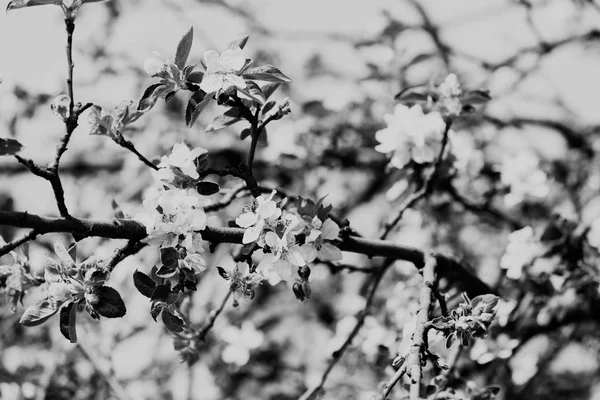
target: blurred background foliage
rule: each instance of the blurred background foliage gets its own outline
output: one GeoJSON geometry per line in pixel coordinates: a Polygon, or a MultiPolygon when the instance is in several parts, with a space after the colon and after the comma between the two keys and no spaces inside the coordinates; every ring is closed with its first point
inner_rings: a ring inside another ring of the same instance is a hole
{"type": "MultiPolygon", "coordinates": [[[[398,243],[439,250],[469,262],[481,278],[501,292],[499,318],[489,337],[464,350],[448,349],[432,340],[430,345],[452,364],[451,380],[501,385],[500,399],[600,399],[599,361],[600,349],[597,251],[580,237],[600,214],[600,5],[592,0],[417,0],[327,1],[255,0],[116,0],[83,6],[77,20],[74,43],[76,98],[110,109],[123,100],[137,101],[151,80],[143,71],[143,63],[154,51],[171,58],[180,37],[193,24],[195,37],[191,60],[210,48],[220,51],[235,37],[251,35],[246,51],[258,64],[273,63],[294,80],[276,95],[291,98],[292,114],[268,127],[268,145],[257,150],[256,177],[264,182],[315,199],[324,195],[361,235],[373,238],[414,186],[415,173],[386,169],[386,157],[374,151],[374,132],[384,127],[382,116],[394,110],[394,95],[407,86],[441,81],[450,72],[456,73],[464,87],[489,89],[494,101],[457,121],[453,127],[462,143],[453,150],[467,161],[456,175],[448,174],[429,200],[407,213],[391,238],[398,243]],[[533,240],[548,252],[525,267],[522,259],[532,247],[523,237],[507,248],[510,232],[531,225],[533,240]]],[[[133,270],[149,271],[156,262],[156,253],[147,249],[121,263],[111,276],[111,284],[121,291],[129,312],[120,320],[80,320],[80,344],[68,344],[53,323],[25,330],[6,306],[0,308],[0,391],[2,399],[293,399],[318,380],[332,352],[342,343],[365,304],[366,274],[317,265],[313,269],[313,298],[301,305],[286,285],[262,286],[255,299],[226,310],[201,348],[198,362],[189,367],[178,359],[170,333],[150,318],[148,301],[132,287],[133,270]]],[[[64,30],[61,11],[54,7],[36,7],[0,15],[0,137],[15,137],[25,146],[23,154],[39,163],[49,161],[64,128],[48,107],[52,99],[65,90],[64,30]]],[[[391,360],[406,349],[413,328],[420,278],[412,266],[399,261],[380,289],[364,328],[326,383],[326,399],[369,399],[392,374],[391,360]]],[[[89,136],[84,114],[61,165],[67,205],[76,217],[113,218],[113,199],[129,217],[140,211],[142,193],[152,180],[148,169],[135,157],[105,137],[89,136]]],[[[241,123],[211,134],[203,130],[220,109],[212,105],[191,130],[183,122],[186,99],[177,96],[168,103],[161,102],[125,134],[149,159],[157,159],[179,141],[208,148],[217,163],[236,165],[243,159],[248,143],[240,141],[241,123]]],[[[0,159],[0,208],[56,215],[51,187],[10,158],[0,159]]],[[[184,310],[200,326],[228,289],[228,284],[210,267],[184,310]]],[[[29,246],[32,272],[40,273],[57,235],[47,235],[29,246]]],[[[111,254],[119,242],[88,238],[77,245],[78,258],[111,254]]],[[[239,213],[247,198],[218,213],[216,223],[224,225],[239,213]]],[[[365,257],[346,254],[343,263],[365,268],[372,262],[365,257]]],[[[222,246],[206,260],[210,266],[218,265],[231,249],[222,246]]],[[[45,296],[43,286],[25,296],[25,306],[45,296]]],[[[0,233],[8,242],[19,232],[1,226],[0,233]]],[[[229,189],[236,183],[223,179],[222,187],[229,189]]]]}

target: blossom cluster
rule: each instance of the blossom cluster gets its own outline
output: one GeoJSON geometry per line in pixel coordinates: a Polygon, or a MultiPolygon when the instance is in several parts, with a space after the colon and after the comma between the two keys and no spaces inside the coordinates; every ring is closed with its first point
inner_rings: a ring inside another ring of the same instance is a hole
{"type": "Polygon", "coordinates": [[[201,232],[206,226],[207,217],[203,209],[204,198],[193,185],[199,182],[199,175],[194,162],[207,151],[201,147],[190,149],[184,144],[176,143],[170,155],[164,156],[158,165],[159,169],[154,173],[155,184],[148,189],[143,203],[146,211],[135,217],[145,225],[148,235],[145,240],[148,244],[157,245],[161,248],[161,259],[163,266],[158,270],[157,275],[166,278],[172,277],[181,269],[194,272],[203,270],[206,264],[200,253],[204,252],[201,232]]]}
{"type": "MultiPolygon", "coordinates": [[[[264,255],[256,269],[266,278],[274,281],[282,280],[289,281],[299,276],[304,282],[308,277],[308,272],[301,268],[318,258],[323,261],[330,261],[342,259],[341,251],[333,244],[340,232],[339,226],[327,216],[331,207],[323,207],[320,201],[316,203],[309,202],[308,206],[297,205],[284,210],[273,198],[277,192],[273,191],[267,196],[259,196],[249,205],[244,208],[243,212],[236,220],[236,224],[245,229],[243,240],[244,245],[258,246],[264,255]]],[[[302,293],[308,297],[305,289],[302,293]]]]}

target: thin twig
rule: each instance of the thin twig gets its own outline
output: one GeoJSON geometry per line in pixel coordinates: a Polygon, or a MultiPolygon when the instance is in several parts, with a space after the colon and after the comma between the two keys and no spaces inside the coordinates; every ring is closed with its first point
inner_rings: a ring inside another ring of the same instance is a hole
{"type": "Polygon", "coordinates": [[[243,183],[233,188],[217,202],[213,203],[203,207],[205,212],[212,212],[220,210],[230,205],[238,196],[242,192],[247,189],[247,184],[243,183]]]}
{"type": "Polygon", "coordinates": [[[380,268],[373,282],[364,307],[359,313],[356,318],[356,322],[354,327],[340,348],[332,354],[332,358],[322,375],[319,383],[314,387],[306,391],[298,400],[310,400],[315,398],[322,392],[325,383],[330,373],[338,362],[339,362],[347,349],[360,330],[366,317],[369,313],[375,294],[382,279],[389,266],[393,264],[393,260],[388,259],[380,268]]]}
{"type": "Polygon", "coordinates": [[[429,177],[420,189],[410,195],[402,204],[397,212],[396,216],[384,226],[384,232],[378,237],[382,240],[386,238],[402,218],[405,211],[414,206],[419,201],[429,195],[433,189],[435,180],[436,180],[443,156],[448,142],[449,133],[452,123],[450,119],[446,124],[439,153],[434,163],[432,172],[429,177]]]}
{"type": "Polygon", "coordinates": [[[90,349],[79,340],[76,344],[81,351],[81,352],[89,362],[90,362],[101,377],[108,385],[116,398],[120,400],[130,400],[130,397],[125,389],[112,374],[107,373],[104,368],[100,365],[98,355],[92,353],[90,349]]]}
{"type": "Polygon", "coordinates": [[[219,307],[211,312],[208,320],[202,329],[198,331],[195,337],[198,341],[204,341],[207,335],[213,327],[216,320],[223,311],[229,299],[233,292],[229,289],[227,293],[224,297],[219,307]]]}
{"type": "Polygon", "coordinates": [[[395,386],[406,372],[407,367],[406,366],[406,362],[403,362],[401,366],[396,371],[390,379],[384,386],[383,392],[379,400],[386,400],[395,386]]]}
{"type": "Polygon", "coordinates": [[[120,145],[122,147],[128,150],[137,156],[139,160],[149,167],[155,170],[158,170],[159,168],[138,151],[132,142],[124,139],[122,139],[116,142],[116,143],[120,145]]]}
{"type": "Polygon", "coordinates": [[[135,240],[129,240],[126,245],[115,250],[112,257],[108,261],[104,267],[110,272],[115,268],[117,264],[124,260],[127,257],[135,254],[139,252],[143,248],[148,244],[135,240]]]}
{"type": "Polygon", "coordinates": [[[0,248],[0,257],[7,254],[21,245],[36,238],[36,236],[41,233],[34,229],[19,238],[15,239],[1,247],[0,248]]]}

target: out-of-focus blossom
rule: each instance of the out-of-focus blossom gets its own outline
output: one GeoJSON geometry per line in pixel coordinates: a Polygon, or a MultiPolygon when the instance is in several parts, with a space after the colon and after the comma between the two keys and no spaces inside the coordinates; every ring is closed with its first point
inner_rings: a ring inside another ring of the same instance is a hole
{"type": "Polygon", "coordinates": [[[535,259],[543,254],[545,248],[536,238],[532,227],[528,226],[519,230],[512,232],[509,236],[509,241],[505,252],[501,259],[500,264],[502,268],[507,270],[506,276],[511,279],[520,279],[524,267],[530,265],[535,259]]]}
{"type": "Polygon", "coordinates": [[[519,343],[519,339],[512,339],[506,334],[502,333],[492,340],[493,339],[475,341],[471,349],[470,354],[471,358],[475,360],[480,364],[485,364],[497,359],[507,359],[513,354],[513,350],[519,343]]]}
{"type": "Polygon", "coordinates": [[[228,344],[223,350],[221,354],[223,361],[230,364],[234,364],[241,367],[248,363],[251,351],[260,347],[264,341],[264,336],[262,332],[258,331],[250,321],[245,321],[240,328],[233,326],[226,327],[221,333],[221,338],[228,344]]]}
{"type": "Polygon", "coordinates": [[[527,152],[521,152],[515,156],[507,158],[503,163],[501,167],[501,181],[506,185],[510,187],[510,193],[506,194],[504,198],[507,206],[511,207],[529,199],[539,200],[546,196],[549,192],[546,173],[539,168],[539,160],[533,153],[527,152]]]}
{"type": "Polygon", "coordinates": [[[440,104],[442,113],[449,115],[459,115],[462,110],[462,105],[459,96],[463,93],[458,79],[455,74],[449,74],[445,79],[438,87],[438,92],[440,96],[439,103],[440,104]]]}
{"type": "Polygon", "coordinates": [[[432,163],[439,153],[441,148],[445,123],[440,113],[436,111],[424,114],[420,105],[416,105],[410,108],[399,103],[392,114],[388,114],[383,117],[388,127],[376,132],[376,139],[381,143],[374,148],[381,153],[392,154],[391,164],[397,168],[402,168],[412,160],[418,163],[432,163]]]}
{"type": "Polygon", "coordinates": [[[593,221],[587,234],[587,239],[590,245],[594,247],[599,250],[600,250],[600,218],[598,218],[593,221]]]}
{"type": "Polygon", "coordinates": [[[206,65],[206,72],[199,87],[207,93],[224,92],[226,93],[235,88],[246,89],[246,84],[243,78],[238,75],[244,66],[246,61],[242,48],[225,50],[221,55],[213,50],[206,51],[203,56],[204,61],[206,65]]]}

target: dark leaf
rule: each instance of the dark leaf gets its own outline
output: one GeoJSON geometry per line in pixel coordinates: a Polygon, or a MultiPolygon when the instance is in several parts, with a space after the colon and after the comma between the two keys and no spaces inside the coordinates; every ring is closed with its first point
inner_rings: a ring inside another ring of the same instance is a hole
{"type": "Polygon", "coordinates": [[[162,318],[163,322],[167,328],[172,332],[178,333],[183,331],[185,325],[185,321],[179,317],[175,315],[168,309],[164,309],[162,314],[162,318]]]}
{"type": "Polygon", "coordinates": [[[276,102],[274,101],[269,101],[263,106],[262,110],[262,114],[264,115],[266,114],[275,106],[276,102]]]}
{"type": "Polygon", "coordinates": [[[125,216],[121,208],[117,203],[113,197],[111,204],[113,210],[113,214],[114,218],[119,219],[123,219],[126,217],[125,216]]]}
{"type": "Polygon", "coordinates": [[[487,90],[474,90],[468,92],[461,96],[460,100],[463,104],[476,105],[480,105],[489,102],[492,98],[487,90]]]}
{"type": "Polygon", "coordinates": [[[186,79],[187,79],[188,82],[196,84],[200,84],[202,81],[204,74],[204,72],[200,71],[194,71],[189,74],[186,79]]]}
{"type": "Polygon", "coordinates": [[[220,188],[218,184],[214,182],[207,181],[203,181],[196,184],[196,188],[199,194],[206,196],[209,196],[219,192],[220,188]]]}
{"type": "Polygon", "coordinates": [[[177,268],[171,268],[163,265],[159,269],[156,274],[158,277],[165,278],[169,278],[173,276],[177,273],[177,268]]]}
{"type": "Polygon", "coordinates": [[[229,43],[228,48],[231,49],[235,49],[239,47],[239,48],[244,49],[244,48],[247,43],[249,39],[249,35],[245,35],[229,43]]]}
{"type": "Polygon", "coordinates": [[[170,291],[167,297],[167,299],[166,303],[168,304],[172,304],[174,303],[178,300],[179,296],[178,292],[172,291],[170,291]]]}
{"type": "Polygon", "coordinates": [[[168,286],[161,284],[156,287],[152,294],[151,299],[153,301],[157,301],[164,302],[166,303],[170,292],[170,288],[168,286]]]}
{"type": "Polygon", "coordinates": [[[146,111],[152,108],[156,103],[160,95],[166,88],[165,84],[160,83],[156,83],[148,87],[143,94],[137,107],[138,111],[146,111]]]}
{"type": "Polygon", "coordinates": [[[281,86],[281,83],[268,83],[261,87],[264,94],[267,99],[281,86]]]}
{"type": "Polygon", "coordinates": [[[93,309],[101,315],[107,318],[122,318],[126,313],[126,307],[118,291],[111,287],[105,286],[101,286],[96,288],[95,294],[98,296],[98,300],[96,304],[92,304],[93,309]]]}
{"type": "Polygon", "coordinates": [[[21,150],[23,146],[16,140],[8,138],[0,138],[0,156],[5,155],[13,155],[17,153],[21,150]]]}
{"type": "Polygon", "coordinates": [[[21,324],[27,327],[31,327],[39,325],[43,323],[47,320],[58,311],[58,306],[55,300],[51,298],[48,298],[32,305],[27,308],[23,314],[20,320],[21,324]]]}
{"type": "Polygon", "coordinates": [[[76,303],[71,302],[62,307],[60,311],[60,331],[66,339],[67,339],[72,343],[77,343],[76,322],[76,317],[77,313],[76,308],[76,303]]]}
{"type": "Polygon", "coordinates": [[[427,86],[423,85],[418,85],[416,86],[411,86],[406,88],[400,92],[395,96],[395,99],[404,102],[426,102],[431,97],[435,99],[437,98],[437,93],[433,90],[427,86]]]}
{"type": "Polygon", "coordinates": [[[251,130],[250,128],[244,128],[240,133],[240,140],[244,140],[246,137],[250,136],[252,131],[251,130]]]}
{"type": "Polygon", "coordinates": [[[169,102],[175,95],[178,92],[174,91],[172,91],[168,93],[167,94],[165,97],[165,102],[169,102]]]}
{"type": "Polygon", "coordinates": [[[291,82],[291,79],[284,74],[276,67],[272,65],[265,65],[258,67],[250,68],[243,73],[243,77],[247,79],[264,81],[280,83],[284,83],[291,82]]]}
{"type": "Polygon", "coordinates": [[[217,269],[219,274],[223,279],[228,280],[230,279],[229,273],[222,267],[221,266],[217,266],[217,269]]]}
{"type": "Polygon", "coordinates": [[[177,250],[173,247],[160,248],[160,257],[164,267],[171,269],[174,269],[178,267],[179,254],[177,250]]]}
{"type": "Polygon", "coordinates": [[[203,90],[198,90],[191,96],[188,102],[186,110],[186,114],[185,118],[187,127],[191,127],[195,122],[201,113],[204,109],[209,103],[212,98],[212,94],[206,94],[203,90]]]}
{"type": "Polygon", "coordinates": [[[205,132],[212,132],[217,131],[238,122],[242,119],[239,109],[235,108],[231,108],[221,115],[216,117],[206,129],[205,132]]]}
{"type": "Polygon", "coordinates": [[[134,284],[137,289],[140,293],[146,297],[151,298],[153,294],[156,287],[156,282],[148,276],[142,272],[136,270],[133,275],[134,284]]]}
{"type": "Polygon", "coordinates": [[[150,314],[151,316],[154,320],[156,322],[158,316],[161,312],[163,309],[165,305],[165,303],[158,301],[152,303],[151,308],[150,314]]]}
{"type": "Polygon", "coordinates": [[[208,167],[209,159],[209,153],[202,153],[195,161],[196,169],[199,173],[203,171],[208,167]]]}
{"type": "Polygon", "coordinates": [[[190,52],[193,41],[193,27],[189,27],[191,28],[184,34],[179,43],[177,47],[174,63],[181,70],[183,70],[188,57],[190,52]]]}

